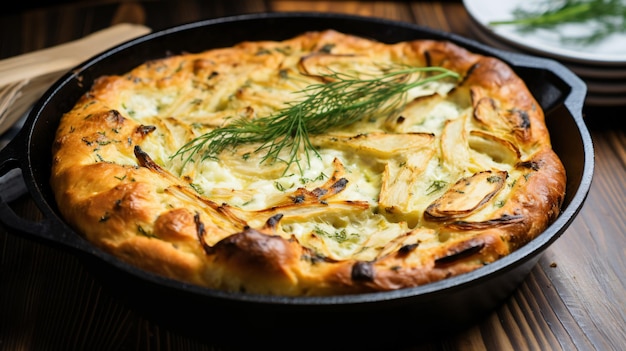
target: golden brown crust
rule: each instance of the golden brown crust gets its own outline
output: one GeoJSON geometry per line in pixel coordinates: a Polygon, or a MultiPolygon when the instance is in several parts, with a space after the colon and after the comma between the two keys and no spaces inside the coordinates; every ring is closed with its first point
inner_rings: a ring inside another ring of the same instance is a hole
{"type": "Polygon", "coordinates": [[[283,42],[245,42],[233,47],[151,61],[124,75],[101,77],[61,120],[53,148],[52,184],[60,210],[67,221],[94,244],[136,266],[172,278],[212,288],[266,294],[297,295],[325,295],[389,290],[421,285],[469,272],[511,253],[538,235],[558,216],[565,191],[565,170],[551,146],[542,110],[517,74],[499,59],[474,54],[451,43],[429,40],[385,44],[329,30],[307,33],[283,42]],[[234,116],[260,117],[284,107],[293,92],[321,79],[318,74],[329,67],[372,67],[371,63],[444,67],[458,72],[462,79],[450,90],[412,97],[402,113],[363,133],[350,129],[341,130],[329,137],[322,135],[312,139],[319,149],[331,149],[336,158],[325,166],[325,177],[296,184],[286,184],[279,166],[247,163],[246,145],[223,157],[221,166],[245,186],[227,184],[229,173],[202,178],[207,169],[199,165],[186,173],[168,157],[201,130],[210,130],[225,124],[234,116]],[[258,190],[276,179],[281,190],[264,199],[262,207],[246,207],[268,191],[258,190]],[[333,236],[318,227],[333,225],[337,230],[333,236]],[[371,167],[367,177],[357,175],[359,167],[371,167]],[[428,114],[442,115],[436,123],[428,121],[428,114]],[[362,195],[374,187],[378,193],[362,195]],[[364,178],[378,179],[365,185],[364,178]],[[379,228],[364,236],[369,227],[379,228]]]}

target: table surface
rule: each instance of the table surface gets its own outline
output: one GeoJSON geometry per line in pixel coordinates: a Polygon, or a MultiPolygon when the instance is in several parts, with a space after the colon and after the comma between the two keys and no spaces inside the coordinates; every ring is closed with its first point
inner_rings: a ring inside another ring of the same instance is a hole
{"type": "MultiPolygon", "coordinates": [[[[626,138],[624,131],[625,107],[585,107],[583,112],[595,146],[595,172],[590,192],[582,210],[562,236],[546,250],[528,276],[509,298],[485,319],[468,328],[442,338],[413,342],[404,349],[517,350],[623,350],[626,346],[626,138]]],[[[205,340],[179,333],[137,313],[110,294],[77,257],[67,252],[22,237],[0,227],[0,350],[76,349],[85,350],[105,349],[122,350],[220,350],[205,340]]],[[[107,0],[103,1],[67,1],[44,7],[29,7],[26,1],[22,9],[0,15],[0,59],[63,43],[118,23],[134,23],[146,25],[155,31],[187,22],[236,14],[276,11],[306,11],[335,12],[381,17],[414,23],[474,38],[467,13],[460,1],[291,1],[287,0],[173,1],[158,0],[142,1],[107,0]]],[[[38,218],[38,210],[26,194],[11,203],[17,213],[26,218],[38,218]]]]}

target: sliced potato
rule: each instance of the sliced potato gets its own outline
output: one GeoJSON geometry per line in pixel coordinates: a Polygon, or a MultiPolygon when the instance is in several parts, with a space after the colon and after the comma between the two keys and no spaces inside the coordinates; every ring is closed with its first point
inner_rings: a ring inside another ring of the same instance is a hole
{"type": "Polygon", "coordinates": [[[375,158],[386,159],[392,158],[405,153],[410,152],[431,146],[435,138],[433,134],[427,133],[411,133],[405,134],[379,133],[370,133],[347,136],[348,135],[332,135],[314,136],[312,139],[313,144],[317,146],[341,149],[375,158]]]}
{"type": "Polygon", "coordinates": [[[496,194],[500,191],[505,184],[507,176],[507,172],[503,171],[483,171],[466,178],[460,179],[439,198],[426,208],[425,217],[427,220],[442,221],[466,217],[487,203],[496,194]]]}

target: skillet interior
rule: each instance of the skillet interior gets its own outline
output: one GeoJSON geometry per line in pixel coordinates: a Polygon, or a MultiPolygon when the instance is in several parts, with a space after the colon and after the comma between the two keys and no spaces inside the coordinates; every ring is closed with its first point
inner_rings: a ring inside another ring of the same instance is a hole
{"type": "MultiPolygon", "coordinates": [[[[230,339],[242,332],[254,334],[259,339],[290,335],[305,328],[338,328],[366,334],[375,324],[377,332],[399,334],[410,328],[412,335],[433,335],[462,327],[483,317],[510,295],[536,263],[543,251],[562,234],[578,212],[589,189],[593,167],[593,149],[581,116],[585,90],[584,83],[556,62],[501,52],[457,36],[407,24],[377,19],[328,14],[286,14],[257,14],[197,22],[150,34],[121,45],[87,61],[59,80],[34,107],[18,139],[24,143],[21,165],[30,193],[52,226],[48,231],[56,237],[48,241],[71,249],[82,257],[111,291],[151,317],[180,326],[191,332],[206,335],[207,322],[187,325],[190,313],[219,321],[222,331],[211,335],[220,335],[224,342],[245,341],[240,338],[230,339]],[[548,128],[552,131],[553,147],[563,161],[568,175],[567,192],[562,215],[541,236],[512,254],[490,265],[470,273],[425,286],[389,292],[348,296],[301,298],[262,296],[208,290],[155,276],[129,266],[93,247],[65,225],[58,213],[48,180],[50,176],[50,157],[49,150],[60,118],[92,84],[94,79],[104,74],[123,73],[148,60],[185,52],[196,52],[216,47],[229,46],[244,40],[285,39],[309,30],[319,30],[329,28],[386,42],[416,39],[450,40],[475,52],[499,57],[508,62],[525,81],[546,112],[548,128]]],[[[367,338],[368,346],[374,341],[367,338]]]]}

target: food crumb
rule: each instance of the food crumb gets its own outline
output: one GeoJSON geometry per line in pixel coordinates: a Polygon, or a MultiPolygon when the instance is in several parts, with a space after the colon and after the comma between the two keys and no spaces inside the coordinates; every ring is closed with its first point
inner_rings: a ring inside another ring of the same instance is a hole
{"type": "Polygon", "coordinates": [[[556,262],[552,262],[551,264],[550,262],[550,267],[554,268],[557,267],[557,263],[556,262]]]}

